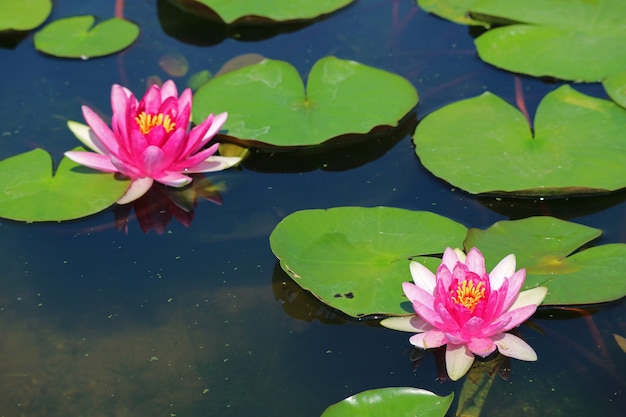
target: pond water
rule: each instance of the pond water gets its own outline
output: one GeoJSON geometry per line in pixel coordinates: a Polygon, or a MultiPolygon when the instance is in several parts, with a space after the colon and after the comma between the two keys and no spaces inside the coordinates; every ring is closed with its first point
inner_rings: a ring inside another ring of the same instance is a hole
{"type": "MultiPolygon", "coordinates": [[[[29,224],[0,221],[0,321],[3,331],[0,346],[0,416],[283,416],[318,417],[328,405],[361,391],[385,386],[414,386],[445,395],[454,391],[457,398],[447,415],[454,416],[463,382],[439,381],[435,355],[413,353],[406,334],[381,328],[375,321],[352,321],[330,310],[298,288],[280,268],[269,247],[268,236],[279,221],[295,210],[341,206],[389,206],[437,212],[471,227],[485,228],[499,220],[548,214],[604,230],[604,234],[596,243],[626,242],[625,194],[553,201],[501,199],[471,196],[430,175],[419,163],[410,140],[414,121],[455,100],[475,96],[489,89],[514,104],[516,81],[522,84],[526,105],[532,116],[541,97],[561,84],[514,75],[488,66],[477,58],[469,28],[444,21],[417,9],[414,1],[364,0],[308,26],[260,40],[210,39],[184,33],[184,24],[171,33],[173,14],[166,1],[126,0],[123,15],[141,26],[142,36],[134,46],[121,54],[84,61],[55,59],[35,52],[30,35],[15,47],[0,49],[2,67],[0,111],[0,159],[41,146],[57,159],[78,143],[66,127],[66,120],[82,120],[79,107],[84,103],[108,115],[110,85],[119,82],[141,95],[149,77],[169,78],[158,65],[162,56],[177,53],[189,60],[190,73],[206,69],[214,73],[229,59],[249,52],[292,62],[304,76],[317,59],[330,55],[354,60],[405,76],[420,92],[418,111],[393,135],[357,146],[314,154],[277,155],[257,152],[241,167],[208,176],[224,200],[221,205],[201,199],[188,228],[175,219],[160,222],[162,233],[142,231],[133,211],[125,231],[117,229],[113,210],[72,222],[29,224]]],[[[626,407],[626,353],[619,349],[612,334],[626,335],[626,309],[623,301],[580,311],[541,310],[521,332],[539,354],[538,363],[511,361],[507,378],[495,377],[481,416],[622,416],[626,407]]],[[[112,1],[78,2],[58,0],[50,19],[81,14],[112,17],[112,1]]],[[[605,98],[598,85],[576,85],[579,91],[605,98]]],[[[175,79],[180,89],[186,85],[185,77],[175,79]]]]}

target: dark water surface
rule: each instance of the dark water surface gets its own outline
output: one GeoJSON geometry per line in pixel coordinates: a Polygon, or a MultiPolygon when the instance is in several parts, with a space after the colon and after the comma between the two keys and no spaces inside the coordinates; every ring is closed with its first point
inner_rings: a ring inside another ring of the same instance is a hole
{"type": "MultiPolygon", "coordinates": [[[[213,184],[225,183],[222,206],[201,200],[190,228],[172,220],[162,234],[144,233],[132,218],[127,233],[116,230],[112,211],[68,223],[28,224],[0,221],[0,358],[0,416],[96,417],[157,416],[319,416],[328,405],[363,390],[388,386],[413,386],[459,397],[462,382],[438,382],[434,354],[428,353],[415,365],[406,334],[378,328],[376,324],[350,321],[332,313],[294,286],[277,266],[267,239],[277,222],[295,210],[349,205],[368,206],[382,205],[437,212],[469,226],[485,228],[498,220],[548,214],[605,230],[598,243],[626,242],[624,193],[556,202],[473,197],[431,176],[416,159],[408,130],[394,137],[320,155],[281,156],[256,155],[242,167],[209,176],[213,184]]],[[[35,52],[30,35],[14,49],[0,49],[0,158],[43,146],[59,161],[63,152],[79,144],[65,126],[68,119],[82,121],[80,106],[84,103],[109,115],[109,94],[112,83],[123,83],[141,96],[149,76],[169,77],[157,65],[162,55],[181,53],[190,61],[190,74],[205,69],[216,72],[225,61],[250,51],[293,63],[304,76],[316,60],[330,54],[398,73],[412,82],[420,93],[417,119],[447,104],[489,90],[514,103],[514,75],[492,68],[477,58],[468,29],[419,12],[413,1],[363,0],[323,20],[296,31],[254,41],[198,39],[193,45],[166,34],[163,28],[177,19],[163,1],[127,0],[123,14],[141,25],[142,37],[131,49],[111,57],[82,61],[54,59],[35,52]]],[[[512,361],[508,380],[496,377],[483,408],[483,416],[623,416],[626,409],[626,355],[616,344],[612,334],[626,335],[626,311],[622,302],[592,310],[590,316],[552,310],[542,312],[520,331],[538,353],[538,363],[512,361]]],[[[113,16],[112,1],[58,1],[51,19],[89,13],[105,18],[113,16]]],[[[520,76],[531,115],[544,94],[560,85],[520,76]]],[[[604,97],[597,85],[576,85],[577,90],[604,97]]],[[[182,90],[187,79],[179,78],[176,83],[182,90]]]]}

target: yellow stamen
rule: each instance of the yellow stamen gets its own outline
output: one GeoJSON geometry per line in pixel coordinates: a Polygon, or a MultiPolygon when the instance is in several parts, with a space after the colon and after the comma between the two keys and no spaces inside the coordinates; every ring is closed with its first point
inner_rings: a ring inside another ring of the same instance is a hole
{"type": "MultiPolygon", "coordinates": [[[[478,303],[485,297],[485,289],[482,282],[480,282],[475,286],[473,280],[465,280],[459,285],[457,285],[456,292],[456,296],[453,296],[453,301],[464,306],[470,310],[470,312],[473,312],[478,303]]],[[[455,295],[454,294],[453,290],[451,295],[455,295]]]]}
{"type": "Polygon", "coordinates": [[[144,135],[149,133],[154,127],[158,126],[162,126],[168,133],[175,129],[175,122],[172,121],[169,115],[161,113],[154,115],[147,114],[145,111],[136,116],[135,119],[140,130],[144,135]]]}

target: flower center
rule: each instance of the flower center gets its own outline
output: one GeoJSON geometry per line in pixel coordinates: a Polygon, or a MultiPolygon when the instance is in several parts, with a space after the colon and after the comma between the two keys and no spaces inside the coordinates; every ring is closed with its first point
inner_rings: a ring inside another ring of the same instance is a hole
{"type": "Polygon", "coordinates": [[[169,115],[160,113],[153,115],[143,112],[136,116],[135,119],[142,134],[148,134],[154,127],[159,126],[163,126],[167,133],[169,133],[175,129],[175,122],[172,121],[169,115]]]}
{"type": "Polygon", "coordinates": [[[475,286],[473,280],[465,280],[456,286],[456,296],[454,295],[454,291],[451,291],[453,301],[468,308],[469,311],[473,313],[475,308],[481,300],[485,298],[485,288],[482,282],[478,282],[475,286]]]}

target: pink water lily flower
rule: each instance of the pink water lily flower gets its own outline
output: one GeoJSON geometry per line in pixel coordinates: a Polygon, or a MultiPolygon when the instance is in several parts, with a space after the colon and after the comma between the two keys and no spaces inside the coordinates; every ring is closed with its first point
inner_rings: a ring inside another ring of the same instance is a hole
{"type": "Polygon", "coordinates": [[[67,125],[80,141],[95,152],[72,151],[64,153],[68,158],[80,164],[106,172],[118,172],[130,178],[131,183],[126,193],[117,203],[124,204],[135,200],[145,193],[155,181],[173,187],[181,187],[191,183],[191,178],[186,174],[218,171],[230,167],[239,162],[241,158],[214,156],[219,144],[202,149],[226,122],[227,114],[210,115],[200,124],[189,130],[192,101],[191,89],[185,89],[179,97],[174,81],[168,80],[161,86],[151,85],[140,102],[131,91],[119,85],[113,85],[111,93],[112,129],[89,107],[83,105],[82,112],[88,126],[70,121],[67,125]]]}
{"type": "Polygon", "coordinates": [[[536,361],[536,352],[523,340],[507,331],[519,325],[533,315],[547,293],[547,287],[538,287],[520,292],[525,276],[525,268],[515,271],[516,261],[514,254],[508,255],[497,264],[490,274],[486,274],[484,258],[479,249],[473,248],[466,255],[461,251],[448,248],[444,252],[442,262],[435,275],[421,263],[411,262],[410,269],[414,283],[403,282],[403,289],[417,314],[413,316],[388,318],[380,322],[383,326],[398,330],[417,332],[409,340],[414,346],[425,349],[446,345],[446,367],[448,375],[453,381],[461,378],[470,368],[476,355],[485,357],[497,350],[505,356],[527,361],[536,361]]]}

